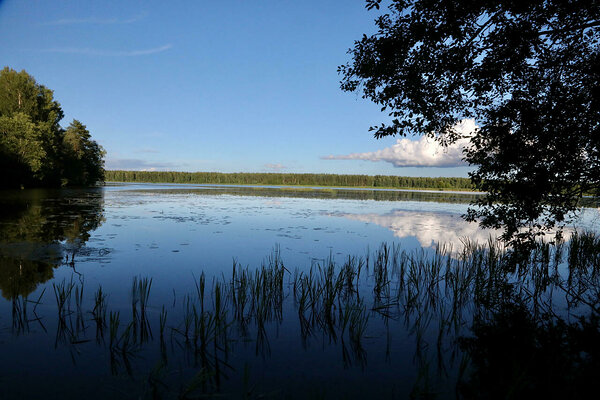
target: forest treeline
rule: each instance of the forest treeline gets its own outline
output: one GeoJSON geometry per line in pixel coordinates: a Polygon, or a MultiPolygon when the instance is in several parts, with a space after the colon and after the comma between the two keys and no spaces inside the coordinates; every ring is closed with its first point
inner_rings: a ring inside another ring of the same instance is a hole
{"type": "Polygon", "coordinates": [[[104,179],[104,149],[93,140],[85,125],[74,119],[66,129],[60,126],[64,113],[59,103],[53,97],[53,91],[40,84],[24,70],[18,72],[6,66],[0,73],[0,187],[19,187],[44,186],[48,187],[69,186],[88,186],[104,179]]]}
{"type": "Polygon", "coordinates": [[[234,173],[200,172],[150,171],[136,171],[110,170],[105,172],[105,181],[123,182],[172,183],[197,184],[229,184],[252,185],[282,185],[352,187],[363,187],[421,189],[474,190],[469,178],[447,177],[432,178],[426,177],[410,177],[379,175],[372,176],[368,175],[349,175],[300,173],[234,173]]]}

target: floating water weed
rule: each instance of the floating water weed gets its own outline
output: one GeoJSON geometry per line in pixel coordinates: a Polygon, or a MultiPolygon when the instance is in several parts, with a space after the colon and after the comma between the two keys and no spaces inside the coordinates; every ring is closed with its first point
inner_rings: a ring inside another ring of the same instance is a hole
{"type": "Polygon", "coordinates": [[[71,276],[71,280],[68,282],[64,279],[59,284],[53,283],[53,287],[57,304],[58,319],[55,346],[58,346],[59,343],[67,343],[75,341],[76,339],[75,333],[68,322],[71,322],[70,318],[72,311],[70,308],[72,294],[75,287],[71,276]]]}
{"type": "Polygon", "coordinates": [[[102,290],[102,286],[99,286],[97,290],[94,294],[94,306],[91,312],[92,317],[96,324],[96,334],[97,338],[102,338],[104,334],[104,329],[106,326],[107,304],[107,296],[102,290]]]}
{"type": "Polygon", "coordinates": [[[41,292],[36,301],[26,300],[29,302],[34,304],[33,311],[35,314],[38,305],[42,304],[41,300],[45,293],[46,289],[47,288],[43,288],[42,292],[41,292]]]}
{"type": "Polygon", "coordinates": [[[340,270],[340,274],[339,279],[343,284],[344,296],[350,296],[357,292],[358,282],[359,275],[362,268],[362,259],[357,261],[356,257],[348,256],[347,261],[343,265],[340,270]]]}
{"type": "Polygon", "coordinates": [[[198,301],[200,302],[200,310],[202,314],[204,312],[204,308],[205,286],[205,282],[206,278],[204,272],[202,272],[198,280],[196,280],[194,276],[194,281],[196,288],[198,301]]]}
{"type": "Polygon", "coordinates": [[[109,328],[110,338],[109,347],[112,349],[117,345],[118,333],[120,322],[120,314],[117,310],[117,312],[110,311],[109,318],[109,328]]]}
{"type": "Polygon", "coordinates": [[[11,299],[12,301],[12,327],[13,333],[18,334],[24,333],[28,331],[29,327],[27,313],[27,300],[21,296],[15,296],[11,299]]]}
{"type": "MultiPolygon", "coordinates": [[[[111,369],[115,375],[118,371],[119,360],[122,362],[125,369],[129,376],[133,376],[133,371],[130,359],[135,356],[135,352],[138,348],[136,343],[135,324],[132,320],[125,328],[117,340],[111,343],[111,369]]],[[[116,339],[119,322],[117,314],[117,317],[115,327],[115,337],[116,339]]],[[[111,340],[112,338],[112,328],[111,330],[111,340]]]]}
{"type": "Polygon", "coordinates": [[[163,338],[164,338],[164,333],[166,325],[167,317],[167,311],[163,304],[159,318],[159,325],[160,337],[163,338]]]}
{"type": "Polygon", "coordinates": [[[184,400],[199,398],[199,396],[194,395],[195,392],[200,391],[205,395],[209,391],[208,386],[213,380],[216,374],[214,370],[210,370],[204,367],[194,375],[194,376],[185,386],[181,388],[178,398],[184,400]]]}
{"type": "Polygon", "coordinates": [[[198,319],[197,312],[189,295],[185,295],[183,301],[183,308],[184,306],[183,315],[183,320],[180,328],[172,328],[172,331],[181,335],[185,338],[186,342],[190,340],[191,328],[195,325],[194,321],[198,319]]]}
{"type": "Polygon", "coordinates": [[[162,362],[166,365],[167,361],[167,351],[165,339],[164,334],[165,329],[167,320],[167,311],[163,305],[159,318],[160,345],[160,349],[162,362]]]}
{"type": "Polygon", "coordinates": [[[565,244],[564,240],[562,236],[561,236],[557,238],[556,239],[554,245],[554,255],[553,260],[554,264],[554,268],[557,269],[559,264],[562,262],[564,254],[564,250],[565,244]]]}
{"type": "Polygon", "coordinates": [[[350,340],[353,342],[359,343],[365,334],[367,328],[369,317],[368,313],[366,312],[366,308],[362,300],[360,300],[353,304],[350,309],[349,324],[348,328],[350,340]]]}
{"type": "Polygon", "coordinates": [[[81,281],[81,286],[77,285],[75,287],[75,292],[76,314],[76,327],[77,333],[78,336],[80,331],[85,332],[84,314],[82,308],[84,290],[83,277],[81,281]]]}
{"type": "Polygon", "coordinates": [[[44,332],[47,332],[46,328],[42,321],[42,319],[36,312],[38,306],[43,303],[41,301],[46,289],[44,288],[36,300],[30,300],[25,296],[13,296],[11,300],[12,304],[12,329],[13,333],[18,334],[29,332],[31,322],[37,322],[44,332]],[[27,311],[27,305],[30,303],[34,304],[32,312],[34,318],[30,318],[27,311]]]}
{"type": "Polygon", "coordinates": [[[373,267],[374,285],[373,291],[377,299],[383,296],[389,296],[389,285],[390,281],[388,271],[389,263],[390,249],[387,243],[383,243],[376,253],[373,267]]]}
{"type": "Polygon", "coordinates": [[[336,322],[335,318],[335,314],[333,309],[336,303],[337,297],[342,285],[339,275],[335,274],[335,264],[331,258],[327,261],[327,266],[323,268],[319,267],[319,271],[321,275],[321,296],[322,300],[321,307],[321,312],[322,320],[327,328],[330,336],[335,339],[336,334],[334,326],[336,322]]]}
{"type": "Polygon", "coordinates": [[[147,306],[153,279],[145,277],[143,278],[134,277],[131,293],[132,315],[132,320],[131,327],[134,340],[137,340],[139,326],[139,339],[142,343],[148,340],[152,335],[151,327],[150,326],[147,315],[147,306]]]}
{"type": "Polygon", "coordinates": [[[597,271],[600,267],[600,236],[599,236],[592,232],[576,232],[570,237],[568,261],[570,269],[585,268],[591,268],[597,271]]]}
{"type": "Polygon", "coordinates": [[[72,292],[75,286],[72,280],[68,282],[63,279],[59,284],[53,283],[53,287],[57,304],[57,308],[58,314],[61,319],[65,317],[67,313],[71,312],[70,308],[70,304],[72,292]]]}
{"type": "Polygon", "coordinates": [[[158,361],[149,373],[147,378],[145,381],[145,386],[143,392],[142,398],[162,399],[165,395],[168,390],[168,387],[165,382],[165,379],[167,375],[167,365],[165,361],[161,359],[162,360],[158,361]]]}

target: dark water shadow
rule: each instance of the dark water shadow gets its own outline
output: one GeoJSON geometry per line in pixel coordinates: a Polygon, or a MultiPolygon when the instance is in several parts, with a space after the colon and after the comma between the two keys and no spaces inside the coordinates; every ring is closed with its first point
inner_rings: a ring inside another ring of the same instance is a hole
{"type": "Polygon", "coordinates": [[[600,390],[598,375],[600,368],[600,315],[596,313],[581,317],[572,322],[562,318],[553,318],[547,315],[535,315],[518,296],[503,302],[498,309],[489,315],[477,317],[471,329],[473,336],[460,338],[459,344],[470,360],[469,372],[457,385],[457,397],[467,399],[545,398],[549,399],[584,398],[600,390]]]}

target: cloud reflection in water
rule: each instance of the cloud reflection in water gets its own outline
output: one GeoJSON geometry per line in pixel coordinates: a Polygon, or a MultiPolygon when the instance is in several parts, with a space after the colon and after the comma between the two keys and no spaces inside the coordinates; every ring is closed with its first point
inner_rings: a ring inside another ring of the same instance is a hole
{"type": "Polygon", "coordinates": [[[500,235],[498,231],[480,228],[477,223],[466,222],[460,215],[451,213],[394,210],[384,214],[368,213],[364,214],[352,213],[331,213],[330,216],[335,216],[363,222],[376,224],[392,231],[394,236],[400,238],[415,237],[423,247],[434,247],[438,243],[451,245],[454,250],[462,247],[462,242],[465,238],[482,243],[488,240],[489,236],[496,237],[500,235]]]}

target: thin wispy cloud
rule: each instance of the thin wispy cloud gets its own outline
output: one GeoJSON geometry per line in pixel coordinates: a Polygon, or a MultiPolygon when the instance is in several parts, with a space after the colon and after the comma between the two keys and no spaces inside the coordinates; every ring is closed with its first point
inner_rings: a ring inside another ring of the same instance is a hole
{"type": "Polygon", "coordinates": [[[282,170],[286,169],[288,168],[280,163],[268,163],[263,165],[264,168],[269,171],[278,172],[282,170]]]}
{"type": "MultiPolygon", "coordinates": [[[[407,138],[400,139],[392,146],[373,152],[355,153],[344,155],[331,155],[320,157],[326,160],[361,160],[377,162],[381,161],[390,163],[397,167],[455,167],[468,165],[463,159],[463,151],[469,144],[469,138],[460,139],[450,146],[445,147],[435,140],[425,136],[417,140],[411,140],[407,138]]],[[[455,126],[454,130],[463,135],[468,135],[476,129],[475,121],[471,120],[465,120],[455,126]]]]}
{"type": "Polygon", "coordinates": [[[142,148],[134,151],[136,152],[134,153],[159,153],[159,150],[152,148],[142,148]]]}
{"type": "Polygon", "coordinates": [[[129,24],[134,23],[143,19],[147,16],[147,13],[142,13],[137,15],[130,18],[123,19],[114,17],[112,18],[99,18],[95,17],[79,18],[65,18],[46,22],[41,25],[80,25],[85,24],[106,25],[110,25],[129,24]]]}
{"type": "Polygon", "coordinates": [[[160,53],[168,50],[173,47],[170,43],[162,46],[148,49],[124,50],[109,50],[90,48],[66,47],[58,47],[38,50],[47,53],[76,54],[90,56],[122,57],[131,57],[148,55],[160,53]]]}

